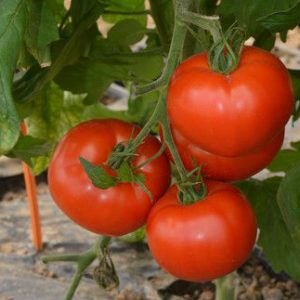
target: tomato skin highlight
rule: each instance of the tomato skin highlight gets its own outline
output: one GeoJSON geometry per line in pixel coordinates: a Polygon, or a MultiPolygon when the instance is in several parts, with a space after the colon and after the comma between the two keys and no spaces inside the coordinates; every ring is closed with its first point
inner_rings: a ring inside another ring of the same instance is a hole
{"type": "Polygon", "coordinates": [[[244,47],[238,68],[228,75],[217,73],[209,69],[206,52],[189,58],[180,65],[174,73],[169,85],[167,99],[168,112],[171,126],[177,130],[188,140],[202,149],[211,153],[229,157],[240,156],[252,152],[266,144],[283,129],[293,110],[294,101],[291,83],[288,72],[280,60],[270,53],[256,47],[244,47]]]}
{"type": "MultiPolygon", "coordinates": [[[[276,136],[270,142],[259,149],[257,149],[250,153],[235,157],[226,157],[210,153],[203,150],[196,145],[192,143],[177,130],[173,129],[172,131],[173,139],[181,159],[187,170],[191,170],[195,168],[195,163],[201,167],[202,174],[206,177],[216,180],[225,181],[235,181],[244,179],[250,177],[265,168],[273,159],[282,146],[284,135],[284,130],[282,131],[276,136]]],[[[168,150],[169,158],[171,155],[168,150]]]]}
{"type": "MultiPolygon", "coordinates": [[[[135,230],[143,225],[153,204],[148,195],[135,183],[122,183],[104,190],[94,186],[88,177],[79,161],[80,156],[91,162],[95,165],[104,164],[112,150],[118,143],[128,141],[134,129],[134,136],[139,132],[139,128],[123,121],[109,119],[107,120],[93,120],[82,123],[73,128],[66,134],[57,147],[50,163],[48,172],[49,190],[54,200],[61,210],[75,222],[90,231],[107,236],[120,236],[135,230]]],[[[139,172],[143,173],[146,179],[144,183],[152,194],[154,201],[160,198],[170,184],[170,168],[167,156],[163,154],[141,168],[139,172]]],[[[137,166],[158,152],[161,146],[160,142],[154,136],[148,136],[136,151],[137,157],[132,160],[133,166],[137,166]]]]}
{"type": "Polygon", "coordinates": [[[243,194],[236,188],[226,183],[213,181],[206,181],[208,190],[207,196],[195,204],[184,206],[179,203],[177,195],[179,191],[174,184],[156,204],[152,209],[147,221],[147,234],[148,244],[152,254],[161,267],[173,275],[181,279],[198,282],[212,280],[230,273],[244,263],[251,251],[255,243],[257,227],[255,214],[243,194]]]}

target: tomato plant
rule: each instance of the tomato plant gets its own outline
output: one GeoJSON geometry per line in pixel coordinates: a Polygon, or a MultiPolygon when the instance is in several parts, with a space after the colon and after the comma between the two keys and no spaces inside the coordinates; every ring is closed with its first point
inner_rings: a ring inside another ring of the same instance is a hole
{"type": "Polygon", "coordinates": [[[195,169],[195,165],[201,165],[202,172],[206,177],[223,181],[234,181],[247,178],[257,173],[266,167],[270,163],[281,148],[284,136],[284,131],[281,132],[265,145],[258,149],[247,154],[235,157],[226,157],[208,152],[203,150],[186,138],[177,130],[173,128],[172,132],[175,144],[185,167],[189,170],[195,169]]]}
{"type": "Polygon", "coordinates": [[[242,53],[238,67],[231,74],[223,75],[210,69],[206,53],[193,56],[182,63],[175,72],[169,86],[168,93],[168,111],[171,125],[193,144],[210,153],[231,157],[240,156],[256,150],[268,143],[283,129],[293,110],[294,101],[291,83],[286,69],[279,59],[270,53],[255,47],[245,47],[242,53]]]}
{"type": "Polygon", "coordinates": [[[256,220],[254,212],[245,198],[236,188],[224,183],[213,181],[207,181],[207,196],[196,203],[184,206],[179,202],[177,186],[172,186],[153,208],[147,221],[147,238],[150,249],[154,257],[162,267],[175,276],[190,281],[207,281],[223,276],[239,267],[247,258],[254,245],[256,236],[256,220]]]}
{"type": "MultiPolygon", "coordinates": [[[[78,125],[67,133],[57,147],[50,163],[48,175],[50,192],[57,205],[73,220],[80,225],[89,230],[102,235],[117,236],[123,235],[133,231],[142,226],[145,222],[153,202],[136,182],[121,182],[114,186],[102,190],[92,184],[78,158],[82,157],[97,165],[101,164],[105,166],[109,155],[117,144],[128,142],[132,133],[137,134],[138,128],[125,122],[112,120],[91,120],[78,125]]],[[[152,195],[155,202],[161,196],[169,186],[170,178],[169,161],[163,153],[161,156],[143,166],[137,171],[145,176],[145,185],[152,195]]],[[[157,153],[161,146],[157,139],[149,135],[136,151],[137,156],[132,161],[133,168],[140,165],[157,153]]]]}
{"type": "MultiPolygon", "coordinates": [[[[98,264],[94,272],[96,281],[106,288],[118,285],[117,275],[108,251],[110,237],[131,231],[143,224],[152,205],[150,199],[161,197],[150,216],[148,230],[151,250],[160,263],[177,276],[193,280],[202,280],[222,275],[237,267],[247,256],[254,242],[254,216],[244,197],[235,188],[209,180],[207,196],[201,175],[227,181],[247,179],[236,183],[251,203],[256,215],[260,234],[257,242],[276,272],[284,271],[300,282],[299,191],[300,163],[300,148],[297,136],[288,149],[277,152],[281,146],[285,124],[293,111],[293,122],[299,120],[300,72],[295,65],[287,65],[289,70],[269,51],[290,39],[290,30],[299,25],[300,0],[220,0],[149,0],[147,7],[144,0],[69,0],[1,0],[0,7],[0,154],[20,158],[30,166],[35,175],[49,169],[49,184],[54,199],[73,220],[90,230],[108,235],[98,239],[90,249],[79,255],[48,257],[44,261],[73,261],[77,267],[65,300],[71,300],[86,269],[98,258],[98,264]],[[170,226],[160,216],[171,211],[181,212],[173,220],[180,223],[186,217],[179,236],[173,239],[174,228],[161,230],[182,258],[181,263],[177,269],[167,257],[160,258],[159,254],[172,257],[172,249],[161,247],[165,241],[155,224],[161,223],[170,226]],[[198,232],[212,238],[192,243],[196,230],[188,228],[195,220],[205,221],[205,212],[212,217],[213,227],[197,227],[198,232]],[[168,149],[173,165],[175,186],[162,196],[168,184],[169,176],[168,161],[162,151],[168,149]],[[266,166],[270,169],[270,178],[262,180],[247,178],[266,166]],[[192,254],[195,245],[207,250],[198,252],[204,260],[189,256],[183,244],[184,236],[192,254]],[[163,146],[150,133],[159,123],[164,136],[163,146]],[[122,108],[116,111],[113,98],[122,89],[122,108]],[[232,228],[226,227],[225,220],[239,211],[232,228]],[[20,122],[27,125],[27,136],[20,135],[20,122]],[[189,259],[202,266],[205,272],[200,274],[189,259]],[[239,237],[221,234],[222,227],[239,237]],[[225,212],[221,216],[217,210],[209,211],[208,207],[217,207],[225,212]],[[204,255],[212,255],[209,269],[204,255]],[[170,200],[174,201],[173,206],[161,208],[170,200]],[[244,231],[251,231],[248,236],[239,236],[244,231]],[[160,240],[153,244],[152,235],[160,240]],[[81,125],[86,129],[80,134],[81,125]],[[227,261],[223,254],[232,259],[227,261]]],[[[217,299],[233,300],[221,292],[217,299]]],[[[144,233],[143,229],[136,232],[138,240],[144,233]]],[[[217,283],[217,294],[222,290],[217,283]]]]}

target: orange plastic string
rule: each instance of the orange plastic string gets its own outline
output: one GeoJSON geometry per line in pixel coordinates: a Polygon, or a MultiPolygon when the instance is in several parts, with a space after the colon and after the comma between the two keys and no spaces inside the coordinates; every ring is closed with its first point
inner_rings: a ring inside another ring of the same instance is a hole
{"type": "MultiPolygon", "coordinates": [[[[39,251],[43,249],[43,245],[41,227],[39,209],[38,204],[36,184],[36,180],[27,164],[22,162],[23,171],[25,183],[26,191],[28,196],[28,200],[30,215],[32,231],[33,244],[36,250],[39,251]]],[[[23,121],[20,126],[22,135],[26,135],[27,129],[26,131],[26,126],[23,121]]]]}

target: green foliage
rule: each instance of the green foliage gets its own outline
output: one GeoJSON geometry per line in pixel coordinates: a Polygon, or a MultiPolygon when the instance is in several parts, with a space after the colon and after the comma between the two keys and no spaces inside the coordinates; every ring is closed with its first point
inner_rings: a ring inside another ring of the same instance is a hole
{"type": "Polygon", "coordinates": [[[262,26],[270,31],[270,32],[274,33],[279,32],[286,31],[297,26],[300,22],[300,2],[296,2],[292,7],[279,11],[271,13],[271,14],[264,16],[258,19],[258,21],[262,26]]]}
{"type": "Polygon", "coordinates": [[[144,35],[148,30],[137,21],[134,19],[126,19],[117,23],[108,33],[108,39],[114,43],[119,44],[124,46],[128,46],[132,45],[136,43],[142,39],[144,35]]]}
{"type": "Polygon", "coordinates": [[[37,175],[44,171],[48,164],[48,159],[52,152],[53,148],[53,144],[46,140],[42,139],[35,138],[31,136],[20,136],[18,141],[14,147],[7,156],[12,157],[17,157],[23,160],[32,170],[33,174],[37,175]]]}
{"type": "Polygon", "coordinates": [[[14,71],[22,45],[24,36],[25,28],[27,20],[30,1],[22,0],[4,0],[0,2],[0,71],[0,118],[0,155],[1,155],[9,151],[14,145],[16,143],[19,136],[19,119],[13,100],[11,90],[13,75],[14,71]]]}
{"type": "Polygon", "coordinates": [[[284,220],[287,227],[292,238],[293,243],[300,254],[300,220],[299,216],[300,206],[300,186],[299,182],[300,174],[300,162],[288,171],[285,177],[282,181],[279,187],[277,195],[277,201],[284,220]]]}
{"type": "MultiPolygon", "coordinates": [[[[173,0],[149,0],[150,10],[146,10],[144,0],[72,0],[70,10],[66,11],[63,0],[1,0],[0,8],[0,153],[21,158],[30,166],[36,175],[46,169],[53,149],[65,132],[80,122],[91,119],[115,118],[144,125],[151,115],[157,102],[158,91],[139,96],[134,95],[135,86],[146,84],[159,77],[164,65],[164,60],[169,50],[174,24],[173,0]],[[116,81],[129,88],[128,110],[113,111],[99,101],[110,84],[116,81]],[[98,29],[97,21],[100,17],[112,26],[107,36],[103,36],[98,29]],[[19,122],[25,118],[28,129],[28,137],[19,136],[19,122]],[[146,28],[147,18],[150,12],[157,28],[146,28]],[[137,49],[130,46],[144,39],[144,45],[137,49]]],[[[252,180],[238,184],[248,196],[256,212],[261,233],[259,242],[276,271],[284,270],[296,279],[300,281],[299,236],[299,226],[297,216],[299,212],[299,176],[300,148],[299,143],[291,143],[292,149],[281,150],[268,168],[273,172],[285,172],[287,176],[282,179],[276,177],[264,181],[252,180]]],[[[234,23],[245,29],[247,37],[254,36],[255,45],[267,49],[273,48],[276,32],[284,41],[288,29],[295,27],[300,21],[300,0],[222,0],[218,7],[215,0],[199,0],[194,2],[193,10],[208,15],[219,14],[225,30],[234,23]]],[[[206,31],[199,29],[194,31],[203,42],[195,41],[191,34],[186,39],[182,56],[188,56],[192,53],[205,50],[211,41],[206,31]]],[[[295,94],[295,104],[294,121],[300,117],[300,70],[289,70],[295,94]]],[[[120,176],[139,185],[151,196],[144,184],[144,180],[125,165],[120,170],[120,176]]],[[[97,177],[104,172],[97,169],[97,177]]]]}
{"type": "Polygon", "coordinates": [[[263,249],[266,256],[271,263],[273,268],[277,272],[284,271],[298,281],[300,280],[300,256],[298,248],[299,245],[295,243],[295,235],[298,239],[298,227],[291,228],[291,224],[294,225],[299,222],[299,217],[297,222],[294,215],[291,216],[294,218],[286,223],[286,216],[291,213],[291,209],[296,207],[299,202],[299,186],[294,196],[294,188],[300,184],[295,182],[295,174],[300,171],[298,166],[297,171],[293,171],[290,176],[293,178],[281,181],[280,177],[273,177],[264,181],[250,180],[239,183],[238,186],[246,195],[250,201],[255,211],[257,217],[258,225],[260,232],[258,243],[263,249]],[[291,190],[285,195],[287,188],[291,190]],[[279,187],[279,192],[277,198],[277,191],[279,187]]]}
{"type": "Polygon", "coordinates": [[[126,46],[119,45],[108,39],[98,38],[91,49],[89,57],[81,60],[75,64],[64,68],[54,80],[64,89],[75,93],[88,93],[85,103],[89,104],[97,102],[103,93],[112,82],[117,80],[126,83],[126,81],[143,82],[149,81],[159,75],[162,67],[162,57],[159,49],[149,50],[145,50],[134,53],[126,46]]]}
{"type": "Polygon", "coordinates": [[[129,98],[128,109],[128,114],[133,116],[135,117],[134,121],[142,126],[145,124],[152,114],[158,101],[159,93],[158,91],[153,91],[153,92],[136,97],[131,97],[129,98]]]}
{"type": "Polygon", "coordinates": [[[125,19],[129,18],[133,18],[139,22],[142,26],[146,26],[147,19],[146,15],[142,14],[134,14],[137,12],[143,12],[145,9],[145,1],[143,0],[124,0],[120,1],[116,0],[101,0],[100,2],[107,6],[106,10],[112,13],[107,13],[103,16],[104,20],[110,23],[116,23],[125,19]],[[114,12],[119,12],[119,15],[118,13],[114,12]]]}
{"type": "Polygon", "coordinates": [[[268,169],[272,172],[286,172],[296,164],[300,162],[300,154],[299,143],[291,143],[292,149],[286,149],[279,151],[279,152],[271,163],[268,167],[268,169]]]}
{"type": "Polygon", "coordinates": [[[173,31],[174,23],[174,12],[173,1],[171,0],[149,0],[149,1],[151,8],[152,16],[155,22],[159,35],[161,43],[165,52],[167,53],[169,49],[170,44],[173,31]]]}
{"type": "Polygon", "coordinates": [[[291,77],[293,88],[295,99],[295,107],[293,115],[293,121],[296,121],[300,116],[300,70],[289,70],[290,75],[291,77]]]}
{"type": "Polygon", "coordinates": [[[238,26],[242,27],[246,32],[247,37],[253,36],[258,41],[257,45],[267,49],[271,49],[275,41],[274,33],[278,32],[285,33],[288,29],[293,28],[297,25],[297,18],[299,20],[299,8],[298,10],[299,0],[263,0],[265,1],[257,0],[246,0],[242,1],[236,0],[223,0],[220,5],[217,11],[221,16],[224,27],[228,27],[236,21],[238,26]]]}
{"type": "Polygon", "coordinates": [[[29,17],[30,22],[28,22],[25,33],[25,42],[27,49],[31,54],[39,63],[48,62],[50,61],[50,49],[49,47],[50,43],[60,38],[59,36],[55,18],[46,1],[36,0],[32,0],[32,6],[30,10],[29,17]]]}

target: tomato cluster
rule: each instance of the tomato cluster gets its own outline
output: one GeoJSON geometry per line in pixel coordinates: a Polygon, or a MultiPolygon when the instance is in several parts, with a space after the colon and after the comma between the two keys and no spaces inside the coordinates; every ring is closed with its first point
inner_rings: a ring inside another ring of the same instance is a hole
{"type": "Polygon", "coordinates": [[[281,146],[284,133],[284,127],[292,112],[294,103],[291,83],[288,72],[280,60],[270,53],[256,47],[244,47],[238,68],[228,75],[217,73],[210,69],[206,52],[189,58],[180,65],[175,72],[169,86],[167,103],[169,117],[175,143],[185,165],[187,169],[193,168],[195,162],[203,167],[203,171],[208,177],[219,180],[232,181],[246,178],[260,171],[270,163],[281,146]]]}
{"type": "Polygon", "coordinates": [[[144,188],[135,181],[120,182],[105,189],[94,186],[80,162],[79,156],[96,166],[101,166],[113,177],[118,171],[109,164],[109,158],[117,145],[128,145],[128,141],[136,136],[140,129],[134,125],[115,120],[94,120],[82,123],[70,130],[58,145],[51,161],[49,169],[49,188],[55,202],[74,221],[85,228],[99,234],[111,236],[119,236],[132,232],[146,223],[147,238],[151,252],[160,265],[169,272],[182,279],[193,281],[211,280],[224,275],[236,269],[246,260],[255,242],[257,228],[255,215],[245,196],[236,188],[224,181],[238,180],[249,177],[265,167],[273,158],[282,145],[285,125],[293,109],[293,97],[288,73],[281,62],[268,52],[252,47],[246,47],[243,51],[238,69],[225,76],[209,69],[207,54],[200,54],[192,57],[182,63],[175,72],[169,86],[167,98],[168,115],[175,145],[187,170],[193,170],[196,165],[201,166],[207,191],[203,197],[188,205],[183,202],[177,185],[169,186],[171,176],[169,162],[170,153],[157,155],[162,145],[155,137],[148,135],[129,160],[133,171],[144,177],[144,188]],[[152,200],[145,188],[152,194],[152,200]]]}

